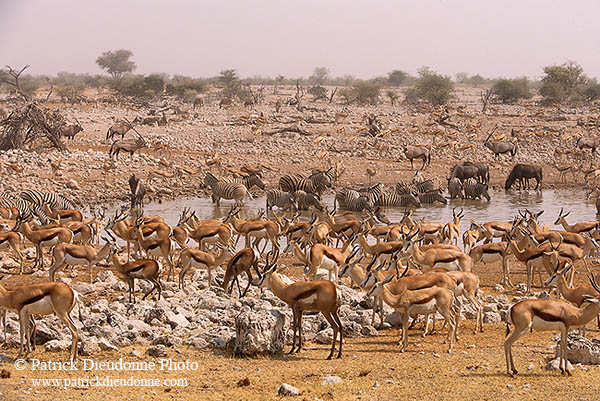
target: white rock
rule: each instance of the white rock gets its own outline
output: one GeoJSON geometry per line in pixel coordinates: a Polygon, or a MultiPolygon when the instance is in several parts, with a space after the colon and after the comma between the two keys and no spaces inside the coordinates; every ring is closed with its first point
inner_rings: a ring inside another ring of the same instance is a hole
{"type": "Polygon", "coordinates": [[[323,379],[322,384],[323,385],[329,385],[341,383],[343,380],[338,376],[327,376],[323,379]]]}
{"type": "Polygon", "coordinates": [[[286,383],[282,383],[278,390],[278,395],[287,396],[299,396],[301,392],[297,388],[290,385],[286,383]]]}
{"type": "Polygon", "coordinates": [[[267,353],[272,354],[277,354],[283,351],[285,340],[285,315],[278,310],[274,309],[266,310],[248,311],[240,313],[235,319],[236,336],[235,337],[234,350],[235,354],[251,355],[267,353]]]}

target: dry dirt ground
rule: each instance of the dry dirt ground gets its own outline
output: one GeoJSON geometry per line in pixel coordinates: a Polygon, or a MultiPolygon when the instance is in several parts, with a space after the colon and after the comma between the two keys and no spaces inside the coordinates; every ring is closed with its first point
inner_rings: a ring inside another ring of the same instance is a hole
{"type": "MultiPolygon", "coordinates": [[[[137,399],[187,400],[191,399],[224,400],[259,400],[278,399],[277,390],[283,382],[298,388],[302,393],[298,400],[355,400],[429,399],[494,400],[498,399],[597,400],[600,387],[600,366],[576,366],[572,377],[562,377],[559,372],[546,370],[546,359],[554,357],[555,333],[545,332],[526,333],[514,346],[513,352],[520,375],[515,378],[507,378],[503,347],[505,324],[484,324],[484,333],[473,334],[474,320],[461,321],[460,338],[451,354],[446,353],[445,330],[422,339],[420,325],[410,332],[407,353],[399,353],[397,343],[399,334],[397,329],[380,330],[378,336],[346,340],[342,360],[325,361],[329,346],[309,342],[305,351],[293,356],[239,359],[221,351],[199,351],[184,349],[168,349],[168,358],[176,362],[198,362],[198,370],[162,371],[158,368],[152,371],[59,372],[18,371],[9,360],[0,367],[10,373],[10,378],[0,378],[0,391],[7,400],[51,399],[59,397],[64,400],[137,399]],[[32,379],[46,378],[61,379],[92,378],[94,374],[103,378],[109,376],[115,379],[160,379],[162,385],[154,387],[122,387],[91,389],[79,387],[66,389],[49,386],[34,386],[32,379]],[[343,383],[323,386],[323,378],[330,375],[340,376],[343,383]],[[165,379],[181,380],[182,388],[171,383],[162,384],[165,379]]],[[[144,355],[145,347],[129,347],[92,356],[93,361],[115,361],[121,358],[127,361],[159,361],[144,355]],[[137,356],[132,354],[133,349],[139,351],[137,356]]],[[[500,295],[492,288],[500,279],[500,264],[477,266],[475,270],[480,277],[484,295],[500,295]]],[[[43,360],[64,360],[68,354],[43,352],[43,346],[31,356],[43,360]]],[[[526,279],[524,267],[512,259],[511,276],[514,282],[522,282],[526,279]]],[[[589,326],[588,338],[600,337],[593,321],[589,326]]],[[[1,353],[14,358],[17,349],[3,349],[1,353]]],[[[578,274],[576,283],[586,279],[583,274],[578,274]]],[[[14,276],[8,279],[11,283],[19,278],[14,276]]],[[[85,280],[83,271],[79,278],[85,280]]],[[[600,270],[596,265],[593,272],[600,270]]]]}

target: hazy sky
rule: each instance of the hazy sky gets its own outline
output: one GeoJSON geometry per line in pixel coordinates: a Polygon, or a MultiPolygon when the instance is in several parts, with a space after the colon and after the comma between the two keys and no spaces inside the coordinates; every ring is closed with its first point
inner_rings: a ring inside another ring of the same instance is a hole
{"type": "Polygon", "coordinates": [[[236,68],[241,76],[309,76],[316,65],[328,67],[332,76],[353,75],[362,79],[382,75],[394,69],[401,69],[413,74],[423,65],[450,76],[462,71],[489,77],[541,76],[543,66],[573,60],[581,64],[588,75],[600,78],[600,0],[565,1],[487,0],[428,1],[283,0],[154,1],[100,0],[0,0],[0,67],[9,64],[14,67],[31,64],[30,73],[54,74],[60,71],[101,73],[94,60],[103,51],[124,48],[133,51],[138,73],[164,72],[196,76],[215,76],[221,69],[236,68]]]}

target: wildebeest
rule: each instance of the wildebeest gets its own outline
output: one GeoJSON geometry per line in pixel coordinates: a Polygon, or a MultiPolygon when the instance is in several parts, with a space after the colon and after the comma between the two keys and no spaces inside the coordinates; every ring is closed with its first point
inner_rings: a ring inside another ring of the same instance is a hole
{"type": "Polygon", "coordinates": [[[535,189],[538,189],[542,181],[542,169],[539,165],[516,164],[511,171],[505,183],[505,188],[506,190],[510,189],[514,182],[518,180],[520,187],[527,187],[529,179],[536,178],[536,185],[535,189]]]}
{"type": "Polygon", "coordinates": [[[84,130],[78,121],[75,124],[65,125],[62,126],[59,130],[61,136],[63,136],[68,139],[74,139],[75,135],[80,132],[84,130]]]}
{"type": "Polygon", "coordinates": [[[482,199],[483,196],[489,202],[491,198],[488,192],[488,185],[477,182],[474,178],[469,178],[464,184],[464,195],[466,199],[482,199]]]}
{"type": "Polygon", "coordinates": [[[455,177],[454,178],[450,178],[448,181],[448,192],[450,196],[451,199],[460,198],[460,199],[464,199],[463,191],[463,187],[462,183],[459,178],[455,177]]]}
{"type": "Polygon", "coordinates": [[[592,156],[593,156],[596,150],[596,148],[600,147],[600,137],[585,136],[581,136],[577,141],[576,145],[579,149],[590,148],[592,151],[592,156]]]}
{"type": "Polygon", "coordinates": [[[121,135],[121,139],[124,139],[125,134],[134,127],[128,122],[122,121],[115,124],[108,128],[106,136],[106,141],[111,140],[113,139],[115,135],[121,135]]]}
{"type": "Polygon", "coordinates": [[[472,177],[476,177],[479,171],[477,167],[473,165],[464,165],[456,164],[452,169],[450,179],[454,178],[458,178],[462,182],[467,179],[472,177]]]}
{"type": "Polygon", "coordinates": [[[427,164],[430,164],[431,160],[431,145],[429,148],[418,146],[405,145],[403,151],[406,157],[411,163],[411,169],[414,168],[414,159],[422,159],[423,163],[421,170],[423,170],[427,164]]]}
{"type": "Polygon", "coordinates": [[[462,166],[474,166],[477,168],[478,172],[476,177],[475,178],[480,182],[484,184],[489,184],[490,178],[489,167],[487,164],[481,163],[464,162],[462,166]]]}
{"type": "Polygon", "coordinates": [[[141,136],[134,139],[121,140],[117,140],[113,142],[109,151],[109,154],[111,157],[116,156],[118,160],[119,152],[122,150],[130,153],[131,156],[138,150],[146,146],[145,140],[141,136]]]}

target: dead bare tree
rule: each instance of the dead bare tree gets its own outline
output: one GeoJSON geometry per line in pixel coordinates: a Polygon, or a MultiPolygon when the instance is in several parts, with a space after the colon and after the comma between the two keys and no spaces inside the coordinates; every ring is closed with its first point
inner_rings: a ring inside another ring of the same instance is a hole
{"type": "Polygon", "coordinates": [[[20,75],[30,66],[27,65],[18,71],[7,65],[7,78],[0,78],[0,82],[10,85],[22,99],[26,103],[21,107],[16,109],[5,119],[0,122],[0,150],[17,149],[22,149],[37,143],[42,145],[45,140],[52,146],[60,150],[66,150],[66,146],[61,140],[61,128],[65,123],[65,119],[59,111],[50,109],[44,108],[35,103],[22,89],[19,81],[20,75]]]}
{"type": "Polygon", "coordinates": [[[484,115],[487,109],[488,105],[488,104],[494,96],[494,92],[492,88],[489,89],[483,90],[482,90],[480,94],[483,105],[482,108],[482,112],[484,115]]]}

